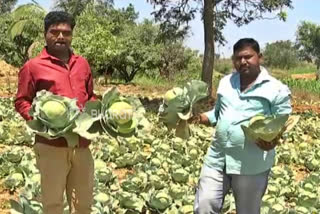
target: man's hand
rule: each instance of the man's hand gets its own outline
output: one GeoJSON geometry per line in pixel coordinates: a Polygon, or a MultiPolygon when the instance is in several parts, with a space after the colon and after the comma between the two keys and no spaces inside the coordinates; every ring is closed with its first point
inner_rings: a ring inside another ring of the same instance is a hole
{"type": "Polygon", "coordinates": [[[208,117],[203,113],[201,114],[195,115],[191,117],[188,121],[189,123],[202,124],[206,125],[210,125],[210,122],[208,117]]]}
{"type": "Polygon", "coordinates": [[[281,135],[282,134],[278,135],[275,139],[270,142],[267,142],[259,138],[256,143],[258,147],[262,149],[263,150],[268,151],[274,148],[275,148],[275,146],[279,144],[279,140],[280,140],[281,135]]]}
{"type": "Polygon", "coordinates": [[[259,148],[263,150],[268,151],[272,149],[277,145],[271,142],[267,142],[260,139],[258,139],[256,143],[256,144],[259,148]]]}
{"type": "Polygon", "coordinates": [[[280,139],[283,134],[286,130],[286,129],[285,125],[280,132],[277,137],[270,142],[263,141],[263,140],[259,138],[256,143],[258,147],[259,146],[262,150],[268,151],[272,149],[276,146],[280,144],[280,139]]]}

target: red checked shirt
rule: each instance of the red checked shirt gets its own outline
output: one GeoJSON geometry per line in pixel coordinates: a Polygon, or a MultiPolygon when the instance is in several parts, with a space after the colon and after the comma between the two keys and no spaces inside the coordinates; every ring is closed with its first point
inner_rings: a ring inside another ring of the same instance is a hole
{"type": "MultiPolygon", "coordinates": [[[[46,90],[58,95],[64,96],[77,99],[77,104],[81,110],[88,100],[95,100],[96,98],[93,92],[93,82],[90,67],[87,61],[82,57],[72,53],[68,65],[64,64],[60,59],[48,54],[48,53],[45,47],[40,55],[24,64],[19,73],[18,90],[16,96],[15,105],[16,111],[20,113],[23,118],[30,121],[32,118],[29,113],[33,99],[36,95],[36,92],[42,90],[46,90]]],[[[54,140],[48,140],[40,136],[36,136],[36,142],[40,142],[53,145],[54,146],[67,146],[66,140],[62,137],[54,140]]],[[[90,142],[85,139],[80,137],[79,146],[84,147],[88,146],[90,142]]]]}

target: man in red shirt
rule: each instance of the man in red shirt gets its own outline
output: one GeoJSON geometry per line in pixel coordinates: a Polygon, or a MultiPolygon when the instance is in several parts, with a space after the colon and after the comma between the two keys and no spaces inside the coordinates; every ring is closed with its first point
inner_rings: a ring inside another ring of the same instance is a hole
{"type": "MultiPolygon", "coordinates": [[[[88,100],[94,100],[93,85],[92,76],[88,62],[80,56],[74,54],[71,49],[71,45],[73,29],[75,25],[75,20],[67,12],[55,11],[47,14],[44,20],[45,30],[44,34],[46,45],[39,56],[26,62],[19,73],[19,78],[18,89],[15,102],[15,108],[25,120],[31,120],[29,113],[33,99],[36,95],[36,92],[44,89],[58,95],[65,96],[71,98],[76,98],[79,108],[82,108],[88,100]]],[[[65,189],[71,214],[90,214],[93,197],[94,175],[94,165],[91,152],[88,147],[90,141],[80,137],[78,148],[68,148],[66,140],[62,137],[54,140],[49,140],[36,134],[34,150],[35,149],[37,163],[41,176],[41,189],[43,209],[44,214],[63,214],[63,198],[65,189]]]]}

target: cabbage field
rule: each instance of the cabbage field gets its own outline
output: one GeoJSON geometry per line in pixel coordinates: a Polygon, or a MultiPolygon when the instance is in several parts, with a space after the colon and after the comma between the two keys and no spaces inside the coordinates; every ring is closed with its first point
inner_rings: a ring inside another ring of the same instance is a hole
{"type": "MultiPolygon", "coordinates": [[[[160,124],[154,111],[148,111],[148,104],[143,102],[147,111],[146,116],[152,125],[151,132],[141,135],[129,137],[111,137],[105,134],[101,135],[90,145],[95,159],[95,181],[93,214],[152,213],[185,214],[192,213],[195,189],[205,154],[211,141],[215,129],[199,125],[191,124],[192,134],[190,140],[183,140],[160,124]]],[[[297,213],[316,214],[320,213],[320,116],[314,113],[306,111],[298,114],[301,116],[297,125],[282,138],[282,144],[277,147],[277,160],[270,176],[268,190],[263,199],[262,214],[268,214],[297,213]]],[[[34,154],[32,149],[33,135],[26,128],[25,122],[15,111],[13,105],[13,98],[0,98],[0,201],[0,213],[16,213],[41,214],[40,193],[40,176],[36,167],[34,154]]],[[[235,213],[235,206],[233,198],[229,193],[226,198],[224,209],[224,213],[235,213]]]]}

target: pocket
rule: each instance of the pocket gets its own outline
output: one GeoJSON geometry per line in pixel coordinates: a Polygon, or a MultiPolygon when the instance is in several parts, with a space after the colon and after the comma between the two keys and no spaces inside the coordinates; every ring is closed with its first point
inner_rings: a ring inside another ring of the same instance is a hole
{"type": "Polygon", "coordinates": [[[239,125],[235,125],[231,126],[229,130],[228,131],[229,135],[229,139],[228,142],[227,147],[243,147],[245,143],[246,138],[245,137],[244,133],[240,125],[239,123],[239,125]]]}

